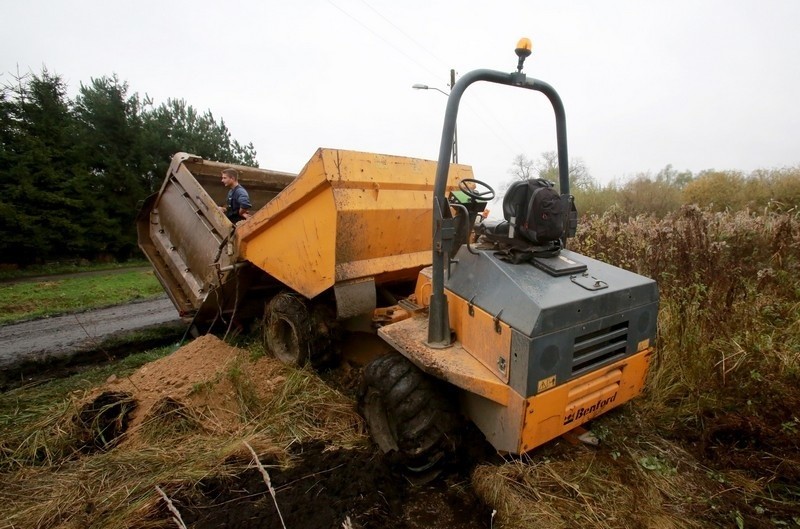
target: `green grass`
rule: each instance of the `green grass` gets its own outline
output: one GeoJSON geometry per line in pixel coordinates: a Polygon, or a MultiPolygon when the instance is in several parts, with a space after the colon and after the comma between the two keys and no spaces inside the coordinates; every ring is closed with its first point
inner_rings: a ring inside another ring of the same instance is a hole
{"type": "Polygon", "coordinates": [[[124,262],[96,263],[89,263],[74,261],[55,262],[39,265],[33,265],[23,268],[10,267],[6,269],[0,267],[0,281],[7,281],[31,277],[49,275],[67,274],[108,270],[113,270],[149,266],[149,263],[143,259],[137,259],[124,262]]]}
{"type": "Polygon", "coordinates": [[[72,277],[66,276],[62,279],[38,282],[29,282],[0,285],[0,325],[29,319],[55,315],[114,305],[136,300],[153,299],[163,294],[163,289],[151,271],[132,270],[128,272],[72,277]]]}

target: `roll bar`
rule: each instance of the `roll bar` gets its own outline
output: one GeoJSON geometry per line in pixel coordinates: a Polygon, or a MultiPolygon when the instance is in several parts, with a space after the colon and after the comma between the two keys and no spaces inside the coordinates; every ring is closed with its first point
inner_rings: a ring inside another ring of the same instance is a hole
{"type": "Polygon", "coordinates": [[[447,298],[444,294],[444,269],[450,265],[450,250],[454,242],[455,224],[445,194],[450,166],[450,159],[459,105],[462,95],[469,86],[478,81],[484,81],[527,89],[541,92],[549,99],[555,111],[560,189],[563,203],[568,204],[569,198],[569,176],[565,110],[559,95],[549,84],[533,78],[529,78],[521,71],[509,73],[485,69],[479,69],[470,72],[461,77],[452,89],[448,98],[441,139],[436,175],[434,184],[433,213],[432,293],[429,312],[428,338],[427,345],[434,348],[444,348],[451,345],[447,298]]]}

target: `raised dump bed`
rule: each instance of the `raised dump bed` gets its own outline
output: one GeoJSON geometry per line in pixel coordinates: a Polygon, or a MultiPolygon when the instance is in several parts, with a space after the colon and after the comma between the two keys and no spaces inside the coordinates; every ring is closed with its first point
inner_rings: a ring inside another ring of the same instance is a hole
{"type": "Polygon", "coordinates": [[[262,207],[294,180],[296,175],[280,172],[208,161],[188,153],[178,153],[173,158],[160,191],[146,200],[137,218],[137,228],[139,245],[153,266],[156,274],[181,316],[193,316],[205,302],[215,285],[220,285],[221,269],[230,268],[238,259],[232,247],[234,227],[217,206],[225,203],[227,191],[220,181],[221,171],[232,166],[241,172],[240,182],[248,189],[254,208],[262,207]]]}
{"type": "MultiPolygon", "coordinates": [[[[311,299],[331,291],[339,319],[369,312],[376,307],[376,285],[415,280],[419,270],[431,263],[432,204],[436,162],[404,157],[320,148],[297,176],[279,172],[235,166],[243,175],[240,181],[250,193],[255,213],[247,220],[234,227],[216,206],[223,203],[226,191],[219,181],[220,171],[229,165],[206,161],[184,153],[175,156],[160,192],[147,200],[138,217],[139,242],[180,314],[206,320],[236,310],[242,317],[256,315],[276,292],[289,289],[311,299]]],[[[455,165],[451,171],[447,187],[454,188],[462,178],[473,178],[469,166],[455,165]]]]}

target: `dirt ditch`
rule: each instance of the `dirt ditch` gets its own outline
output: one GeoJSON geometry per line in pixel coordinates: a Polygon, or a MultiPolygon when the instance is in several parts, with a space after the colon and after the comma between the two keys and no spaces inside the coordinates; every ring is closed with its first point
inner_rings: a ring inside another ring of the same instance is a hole
{"type": "MultiPolygon", "coordinates": [[[[301,527],[310,529],[369,528],[420,528],[441,527],[469,529],[489,527],[490,511],[464,484],[455,481],[455,476],[424,486],[412,486],[372,449],[347,450],[337,449],[331,450],[320,442],[293,448],[292,455],[297,461],[286,470],[273,470],[268,473],[276,495],[274,501],[259,470],[250,469],[232,478],[206,480],[189,495],[177,499],[185,523],[196,529],[227,527],[247,528],[281,527],[281,518],[286,527],[301,527]]],[[[268,460],[261,463],[268,467],[278,462],[268,460]]]]}
{"type": "MultiPolygon", "coordinates": [[[[282,527],[276,503],[287,527],[320,528],[362,527],[411,528],[442,527],[468,529],[490,527],[491,509],[480,501],[469,486],[470,464],[453,466],[441,478],[425,485],[413,484],[401,470],[364,436],[362,446],[346,448],[324,441],[311,441],[291,444],[286,454],[260,454],[259,459],[268,471],[276,496],[273,501],[261,473],[252,463],[231,475],[208,477],[197,483],[172,485],[172,500],[189,527],[200,529],[224,527],[282,527]]],[[[244,352],[209,335],[201,337],[168,356],[144,366],[127,378],[111,377],[105,384],[86,397],[73,421],[80,434],[76,435],[82,452],[137,449],[147,444],[156,430],[160,435],[193,432],[234,437],[242,431],[241,403],[230,377],[239,367],[244,352]]],[[[281,390],[286,381],[284,366],[269,357],[245,363],[254,393],[263,397],[281,390]]],[[[341,375],[327,374],[340,380],[339,389],[346,392],[352,388],[356,370],[346,368],[341,375]]],[[[153,521],[171,519],[166,504],[160,503],[153,521]]],[[[488,446],[479,438],[468,446],[485,450],[488,446]]],[[[474,454],[464,454],[463,459],[473,458],[474,454]]]]}
{"type": "Polygon", "coordinates": [[[27,468],[6,475],[8,485],[0,495],[14,505],[4,513],[18,527],[134,527],[158,529],[176,526],[166,501],[154,491],[160,486],[189,528],[253,527],[288,528],[436,528],[470,529],[492,527],[492,512],[498,510],[493,527],[636,527],[800,527],[800,511],[796,503],[800,470],[796,391],[778,386],[763,389],[742,402],[714,408],[668,428],[638,421],[643,417],[627,407],[607,413],[593,425],[604,442],[591,447],[558,439],[523,457],[501,459],[475,428],[466,427],[462,447],[434,482],[413,485],[401,468],[370,441],[353,400],[359,369],[346,363],[320,377],[309,371],[291,369],[270,357],[257,358],[212,336],[204,336],[125,377],[112,376],[101,386],[76,398],[72,413],[51,424],[49,432],[58,440],[49,452],[32,445],[35,464],[53,461],[47,474],[27,468]],[[26,496],[29,490],[51,489],[48,507],[26,496]],[[275,492],[274,499],[247,446],[253,446],[275,492]],[[93,483],[91,501],[77,493],[75,483],[93,483]],[[102,503],[106,511],[89,508],[102,503]]]}

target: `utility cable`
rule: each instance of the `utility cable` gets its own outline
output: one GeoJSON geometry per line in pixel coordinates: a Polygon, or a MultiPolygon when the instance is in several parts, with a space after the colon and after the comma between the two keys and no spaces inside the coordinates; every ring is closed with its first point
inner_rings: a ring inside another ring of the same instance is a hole
{"type": "Polygon", "coordinates": [[[406,32],[372,6],[365,0],[361,0],[365,5],[398,31],[409,40],[446,68],[450,68],[445,61],[438,57],[425,46],[417,41],[406,32]]]}
{"type": "Polygon", "coordinates": [[[421,68],[435,76],[439,75],[429,68],[420,63],[412,56],[405,52],[400,48],[393,44],[378,33],[336,4],[332,0],[328,0],[329,3],[344,14],[349,18],[357,23],[373,35],[397,52],[421,68]]]}
{"type": "MultiPolygon", "coordinates": [[[[394,50],[427,72],[438,78],[440,74],[435,72],[401,49],[385,38],[379,33],[332,1],[328,0],[330,4],[394,50]]],[[[511,146],[508,141],[499,134],[497,130],[484,119],[480,112],[475,107],[467,102],[464,106],[483,123],[483,124],[508,150],[512,157],[526,150],[518,145],[515,147],[511,146]]],[[[441,64],[446,65],[445,61],[434,54],[425,46],[418,42],[405,31],[373,7],[365,0],[361,0],[365,5],[409,40],[441,64]]],[[[495,122],[503,131],[509,137],[513,137],[497,118],[490,113],[495,122]]],[[[473,96],[476,101],[486,110],[486,106],[477,96],[473,96]]]]}

